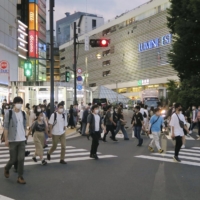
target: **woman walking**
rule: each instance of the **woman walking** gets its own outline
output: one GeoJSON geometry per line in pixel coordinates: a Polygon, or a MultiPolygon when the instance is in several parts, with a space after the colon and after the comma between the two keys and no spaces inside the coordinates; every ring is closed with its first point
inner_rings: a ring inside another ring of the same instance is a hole
{"type": "Polygon", "coordinates": [[[27,102],[25,110],[26,114],[26,127],[29,127],[29,123],[30,113],[30,104],[28,103],[27,102]]]}
{"type": "Polygon", "coordinates": [[[124,116],[122,110],[121,106],[120,108],[119,106],[117,114],[118,118],[117,127],[115,131],[115,136],[119,131],[120,130],[121,130],[124,136],[124,140],[129,140],[128,134],[127,133],[124,127],[126,125],[126,121],[124,120],[124,116]]]}
{"type": "Polygon", "coordinates": [[[43,165],[46,165],[47,163],[43,157],[43,148],[45,140],[45,132],[48,133],[48,128],[44,120],[44,117],[42,112],[37,112],[36,115],[36,120],[33,124],[30,130],[29,135],[32,132],[34,142],[35,146],[35,153],[32,158],[34,162],[37,162],[36,156],[39,156],[41,161],[42,166],[43,165]]]}

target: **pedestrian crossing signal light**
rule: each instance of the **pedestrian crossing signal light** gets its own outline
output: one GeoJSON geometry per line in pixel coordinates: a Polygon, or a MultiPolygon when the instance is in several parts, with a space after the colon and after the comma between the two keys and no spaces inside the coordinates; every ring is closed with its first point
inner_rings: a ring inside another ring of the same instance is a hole
{"type": "Polygon", "coordinates": [[[91,47],[108,47],[108,46],[110,43],[110,39],[90,39],[90,43],[91,47]]]}
{"type": "Polygon", "coordinates": [[[67,71],[66,74],[66,82],[69,82],[70,80],[70,72],[67,71]]]}
{"type": "Polygon", "coordinates": [[[25,61],[24,66],[24,76],[29,77],[33,76],[32,75],[32,63],[29,61],[25,61]]]}

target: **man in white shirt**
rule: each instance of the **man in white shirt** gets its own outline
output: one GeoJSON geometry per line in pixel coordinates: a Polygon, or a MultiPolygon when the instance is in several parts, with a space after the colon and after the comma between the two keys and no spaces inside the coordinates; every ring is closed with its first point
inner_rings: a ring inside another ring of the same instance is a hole
{"type": "Polygon", "coordinates": [[[61,152],[60,163],[62,164],[66,164],[65,160],[64,162],[65,157],[66,143],[66,137],[65,133],[67,125],[67,120],[65,114],[62,112],[64,112],[64,108],[63,103],[59,103],[58,106],[58,110],[57,112],[52,114],[49,121],[50,127],[50,137],[52,137],[52,142],[53,144],[51,148],[47,154],[47,159],[50,160],[51,160],[51,154],[56,150],[58,142],[60,141],[61,145],[61,152]]]}
{"type": "Polygon", "coordinates": [[[189,131],[186,125],[187,124],[186,122],[183,114],[181,114],[182,108],[180,103],[176,103],[175,106],[175,112],[171,117],[170,125],[172,130],[172,138],[174,138],[176,142],[175,147],[175,151],[174,158],[173,158],[175,162],[181,162],[181,161],[178,156],[179,154],[179,152],[183,143],[182,142],[182,138],[184,135],[183,127],[189,134],[189,131]]]}
{"type": "Polygon", "coordinates": [[[23,179],[24,163],[25,151],[26,131],[26,120],[25,113],[21,110],[23,102],[23,99],[20,97],[15,97],[13,101],[14,107],[14,109],[9,111],[5,116],[4,126],[5,144],[8,148],[9,146],[10,159],[5,167],[4,172],[4,176],[9,179],[9,171],[13,165],[17,163],[18,164],[17,168],[18,174],[18,178],[17,182],[20,184],[26,184],[25,180],[23,179]]]}

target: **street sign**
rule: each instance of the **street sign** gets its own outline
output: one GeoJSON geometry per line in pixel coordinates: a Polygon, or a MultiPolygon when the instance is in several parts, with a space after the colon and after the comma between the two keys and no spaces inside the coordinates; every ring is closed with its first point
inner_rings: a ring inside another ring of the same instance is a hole
{"type": "Polygon", "coordinates": [[[77,69],[77,74],[82,74],[82,69],[80,68],[77,69]]]}
{"type": "Polygon", "coordinates": [[[77,88],[80,92],[83,88],[82,85],[77,85],[77,88]]]}
{"type": "Polygon", "coordinates": [[[0,73],[9,73],[9,63],[7,61],[3,60],[1,61],[0,62],[0,73]]]}
{"type": "Polygon", "coordinates": [[[89,51],[89,36],[87,34],[85,37],[85,51],[89,51]]]}

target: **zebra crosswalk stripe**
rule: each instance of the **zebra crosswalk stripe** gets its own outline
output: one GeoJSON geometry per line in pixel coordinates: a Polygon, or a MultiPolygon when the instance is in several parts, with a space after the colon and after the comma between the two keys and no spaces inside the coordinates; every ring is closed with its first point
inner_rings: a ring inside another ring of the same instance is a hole
{"type": "MultiPolygon", "coordinates": [[[[185,136],[185,139],[188,140],[195,140],[193,137],[189,136],[185,136]]],[[[169,135],[165,135],[167,139],[172,140],[171,135],[170,133],[169,135]]]]}
{"type": "MultiPolygon", "coordinates": [[[[196,166],[200,167],[200,150],[197,146],[197,151],[196,149],[195,151],[196,147],[191,148],[193,149],[181,149],[181,151],[179,153],[179,157],[181,160],[180,164],[182,164],[196,166]]],[[[171,162],[174,163],[173,159],[174,155],[174,151],[167,151],[167,152],[163,154],[157,153],[153,153],[149,155],[143,155],[135,156],[136,158],[140,158],[152,160],[167,162],[171,162]]]]}
{"type": "MultiPolygon", "coordinates": [[[[89,151],[85,149],[79,149],[75,147],[71,146],[66,146],[66,148],[65,153],[66,151],[65,160],[67,162],[78,161],[91,160],[89,151]]],[[[30,155],[27,157],[25,157],[25,161],[24,165],[26,166],[31,165],[36,165],[41,163],[40,161],[36,162],[32,161],[32,157],[34,154],[35,150],[34,145],[30,144],[29,144],[27,145],[26,146],[26,150],[30,151],[30,155]]],[[[0,168],[3,168],[8,161],[10,157],[9,152],[7,147],[0,146],[0,168]]],[[[49,163],[56,163],[60,162],[60,158],[61,148],[60,143],[57,148],[53,153],[51,156],[51,161],[46,161],[49,163]]],[[[102,154],[98,152],[98,157],[103,159],[110,158],[114,158],[118,156],[112,155],[102,155],[102,154]]],[[[50,144],[48,148],[44,149],[44,156],[46,156],[47,151],[51,148],[52,144],[50,144]]]]}

